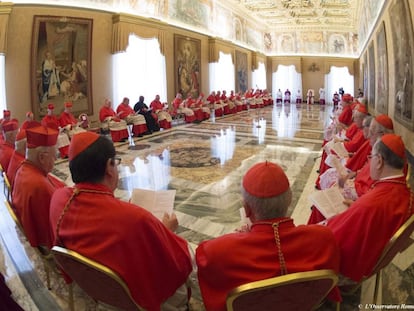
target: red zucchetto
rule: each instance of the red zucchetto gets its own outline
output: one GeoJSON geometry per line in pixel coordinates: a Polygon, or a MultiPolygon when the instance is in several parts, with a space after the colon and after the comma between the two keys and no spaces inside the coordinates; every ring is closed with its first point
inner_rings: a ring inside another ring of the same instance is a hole
{"type": "Polygon", "coordinates": [[[266,162],[257,163],[248,170],[243,179],[242,184],[244,189],[250,194],[256,197],[263,198],[268,198],[276,196],[285,192],[289,189],[290,185],[287,177],[282,168],[277,164],[270,162],[266,161],[266,162]]]}
{"type": "Polygon", "coordinates": [[[397,135],[393,134],[386,134],[381,137],[381,141],[396,155],[402,159],[406,159],[405,146],[401,137],[397,135]]]}
{"type": "Polygon", "coordinates": [[[92,144],[99,138],[99,135],[93,132],[80,132],[82,133],[75,134],[72,138],[69,147],[69,161],[73,160],[73,159],[86,149],[92,144]]]}
{"type": "Polygon", "coordinates": [[[393,130],[393,122],[391,118],[387,115],[383,114],[379,114],[375,119],[377,122],[383,126],[388,129],[393,130]]]}
{"type": "Polygon", "coordinates": [[[26,130],[27,144],[27,148],[36,148],[41,146],[48,147],[56,145],[57,139],[59,133],[57,130],[50,128],[42,126],[36,126],[38,127],[28,128],[26,130]]]}
{"type": "Polygon", "coordinates": [[[54,110],[55,106],[54,108],[54,104],[50,103],[49,105],[48,103],[47,109],[50,110],[54,110]]]}
{"type": "Polygon", "coordinates": [[[351,102],[353,101],[353,97],[349,94],[347,93],[346,95],[345,93],[342,97],[342,101],[347,102],[351,102]]]}

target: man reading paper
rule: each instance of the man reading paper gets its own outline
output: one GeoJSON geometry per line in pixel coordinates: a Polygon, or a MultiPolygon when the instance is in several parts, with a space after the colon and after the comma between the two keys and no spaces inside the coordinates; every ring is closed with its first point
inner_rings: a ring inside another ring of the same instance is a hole
{"type": "Polygon", "coordinates": [[[73,136],[69,150],[69,166],[75,186],[63,188],[56,192],[51,201],[50,220],[55,239],[55,245],[60,245],[84,255],[113,269],[126,283],[134,300],[146,310],[187,310],[189,297],[186,282],[192,269],[192,265],[187,242],[172,232],[179,226],[175,215],[169,216],[165,214],[162,222],[143,208],[120,200],[113,196],[118,183],[118,165],[121,161],[116,156],[113,142],[92,132],[84,132],[73,136]]]}

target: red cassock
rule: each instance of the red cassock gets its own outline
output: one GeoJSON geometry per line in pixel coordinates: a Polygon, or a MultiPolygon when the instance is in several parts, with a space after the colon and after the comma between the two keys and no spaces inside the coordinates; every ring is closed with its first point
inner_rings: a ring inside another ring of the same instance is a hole
{"type": "MultiPolygon", "coordinates": [[[[187,242],[166,228],[160,221],[147,211],[135,205],[116,199],[110,189],[102,185],[82,183],[77,184],[77,188],[82,190],[72,201],[62,220],[57,243],[62,245],[109,267],[118,273],[128,286],[135,301],[142,307],[149,311],[160,310],[161,303],[174,294],[177,288],[184,284],[192,269],[187,242]],[[91,193],[81,192],[88,189],[91,193]]],[[[73,192],[73,188],[64,187],[54,193],[51,203],[50,220],[54,235],[56,233],[56,225],[64,207],[73,192]]]]}
{"type": "Polygon", "coordinates": [[[72,125],[73,126],[77,124],[77,121],[75,117],[74,117],[72,113],[70,113],[63,111],[61,114],[59,119],[59,123],[62,128],[68,125],[72,125]]]}
{"type": "Polygon", "coordinates": [[[360,197],[369,191],[373,183],[374,182],[370,176],[370,160],[368,160],[362,168],[357,173],[354,183],[355,190],[358,195],[358,197],[360,197]]]}
{"type": "Polygon", "coordinates": [[[391,237],[413,212],[409,210],[410,198],[410,193],[405,181],[405,177],[396,178],[377,181],[374,183],[373,188],[351,205],[349,209],[335,217],[329,220],[327,225],[333,232],[340,248],[340,273],[345,276],[357,282],[361,280],[363,276],[368,276],[371,272],[381,253],[384,247],[391,237]]]}
{"type": "Polygon", "coordinates": [[[14,151],[14,145],[11,144],[7,142],[2,142],[4,143],[0,144],[0,163],[2,167],[3,171],[7,172],[11,157],[14,151]]]}
{"type": "Polygon", "coordinates": [[[352,116],[353,112],[351,106],[352,105],[346,105],[343,109],[343,110],[339,116],[338,119],[339,122],[344,124],[347,126],[351,125],[352,121],[352,116]]]}
{"type": "Polygon", "coordinates": [[[359,170],[364,166],[367,161],[367,156],[371,153],[372,147],[369,140],[367,138],[364,143],[360,146],[354,155],[347,160],[346,167],[347,168],[352,171],[355,172],[359,170]]]}
{"type": "Polygon", "coordinates": [[[120,118],[123,119],[124,119],[128,116],[132,114],[135,114],[135,111],[128,105],[122,104],[118,105],[116,112],[118,113],[120,118]]]}
{"type": "MultiPolygon", "coordinates": [[[[264,279],[281,275],[281,270],[275,238],[275,234],[271,223],[282,219],[272,219],[264,224],[253,225],[250,232],[240,233],[232,233],[201,243],[196,250],[196,260],[198,268],[198,278],[202,296],[207,310],[222,311],[226,310],[225,303],[227,294],[237,286],[250,282],[264,279]]],[[[319,269],[331,269],[338,272],[339,265],[339,253],[335,240],[329,229],[319,225],[295,226],[292,219],[280,223],[279,230],[281,245],[288,273],[301,272],[319,269]]]]}
{"type": "Polygon", "coordinates": [[[42,120],[41,123],[43,126],[53,128],[57,130],[58,130],[59,126],[60,126],[58,118],[54,115],[45,115],[42,120]]]}
{"type": "Polygon", "coordinates": [[[53,244],[49,223],[49,209],[51,196],[56,189],[45,173],[35,166],[29,161],[25,160],[18,169],[15,176],[12,197],[13,206],[21,222],[26,235],[32,247],[36,247],[41,245],[51,248],[53,244]]]}
{"type": "MultiPolygon", "coordinates": [[[[371,187],[374,181],[370,178],[370,165],[368,160],[357,173],[354,180],[354,188],[359,198],[366,193],[371,187]]],[[[318,209],[313,205],[311,209],[311,214],[308,220],[307,224],[316,224],[325,220],[326,219],[318,209]]]]}
{"type": "Polygon", "coordinates": [[[112,117],[114,121],[120,120],[117,116],[115,112],[111,107],[103,106],[102,106],[100,110],[99,115],[100,122],[104,122],[106,118],[111,117],[112,117]]]}
{"type": "Polygon", "coordinates": [[[15,150],[12,155],[10,160],[6,175],[7,175],[8,178],[11,186],[13,186],[15,175],[17,170],[21,163],[25,160],[25,156],[15,150]]]}
{"type": "Polygon", "coordinates": [[[358,129],[352,136],[349,141],[345,141],[344,144],[345,149],[349,152],[352,153],[352,152],[356,152],[360,146],[364,144],[364,143],[367,139],[364,136],[362,128],[358,128],[358,129]]]}
{"type": "Polygon", "coordinates": [[[160,111],[158,110],[162,110],[164,109],[164,105],[158,100],[155,100],[155,99],[151,102],[150,107],[154,112],[160,111]]]}

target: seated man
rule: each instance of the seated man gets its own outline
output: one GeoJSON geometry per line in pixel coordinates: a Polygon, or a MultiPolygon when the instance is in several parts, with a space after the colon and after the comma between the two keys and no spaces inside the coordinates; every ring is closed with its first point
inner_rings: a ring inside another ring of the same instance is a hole
{"type": "Polygon", "coordinates": [[[291,101],[291,91],[290,93],[289,89],[286,89],[285,93],[284,91],[284,102],[285,104],[289,103],[290,105],[291,101]]]}
{"type": "Polygon", "coordinates": [[[161,128],[167,129],[171,128],[172,117],[171,116],[168,111],[168,104],[165,104],[161,103],[159,95],[156,95],[154,100],[150,103],[150,108],[152,109],[152,113],[156,115],[158,122],[161,128]]]}
{"type": "Polygon", "coordinates": [[[17,119],[13,119],[8,121],[3,122],[2,126],[3,142],[0,143],[0,163],[2,167],[3,171],[7,172],[11,157],[14,151],[15,145],[15,141],[19,126],[17,119]]]}
{"type": "Polygon", "coordinates": [[[15,139],[15,147],[10,159],[10,162],[7,171],[7,176],[9,180],[11,186],[13,186],[15,174],[21,163],[25,160],[26,151],[26,128],[36,127],[42,125],[36,121],[26,122],[26,127],[25,129],[21,128],[18,132],[15,139]]]}
{"type": "Polygon", "coordinates": [[[226,310],[225,303],[227,294],[236,287],[248,282],[261,280],[290,273],[322,269],[331,269],[338,272],[339,264],[339,257],[338,248],[331,232],[322,226],[316,225],[307,225],[295,226],[293,220],[285,215],[292,200],[292,194],[287,177],[279,165],[266,161],[252,166],[245,175],[242,182],[242,193],[244,209],[252,224],[251,228],[246,232],[231,233],[209,241],[202,242],[196,250],[196,260],[198,268],[198,277],[202,296],[207,310],[226,310]]]}
{"type": "Polygon", "coordinates": [[[326,225],[332,230],[340,249],[340,274],[356,282],[369,275],[374,267],[384,247],[392,236],[413,213],[413,196],[407,184],[403,171],[406,160],[405,147],[401,137],[394,134],[384,134],[373,146],[370,163],[370,174],[374,182],[370,190],[358,199],[344,212],[328,220],[326,225]]]}
{"type": "Polygon", "coordinates": [[[179,226],[175,214],[165,214],[162,222],[146,210],[136,205],[121,201],[113,195],[118,183],[118,165],[121,159],[116,157],[115,149],[111,140],[92,132],[76,134],[71,140],[69,155],[69,167],[75,186],[58,189],[51,200],[50,221],[56,244],[64,246],[113,269],[126,283],[134,300],[146,310],[187,310],[188,296],[186,282],[192,269],[192,265],[187,242],[172,232],[179,226]]]}
{"type": "Polygon", "coordinates": [[[48,174],[52,171],[56,157],[56,144],[58,135],[58,131],[53,129],[40,126],[26,129],[27,142],[26,153],[26,160],[22,162],[15,175],[12,196],[12,202],[29,242],[32,247],[46,247],[50,249],[52,245],[51,233],[48,219],[50,202],[52,194],[57,188],[49,178],[48,174]]]}
{"type": "MultiPolygon", "coordinates": [[[[365,194],[370,189],[373,182],[370,176],[370,162],[369,155],[370,157],[372,147],[381,136],[385,134],[389,134],[393,133],[393,121],[386,115],[382,114],[371,120],[371,121],[367,135],[369,146],[369,154],[364,156],[366,160],[360,169],[353,171],[351,170],[347,175],[334,175],[335,183],[339,185],[341,192],[345,199],[344,203],[350,205],[358,198],[365,194]]],[[[320,213],[318,209],[313,206],[311,214],[308,221],[308,224],[314,224],[325,220],[325,217],[320,213]]],[[[327,180],[325,186],[329,186],[329,180],[327,180]]],[[[330,185],[334,187],[334,184],[330,185]]]]}
{"type": "Polygon", "coordinates": [[[47,107],[47,113],[43,118],[41,121],[41,124],[46,127],[52,128],[59,131],[59,133],[57,141],[57,146],[61,158],[67,158],[68,154],[69,144],[69,137],[66,132],[65,133],[61,127],[60,128],[60,123],[58,118],[55,114],[54,116],[54,111],[55,107],[53,103],[49,103],[47,107]]]}
{"type": "Polygon", "coordinates": [[[129,125],[132,125],[132,132],[134,136],[142,137],[142,135],[148,131],[148,130],[144,116],[135,113],[135,112],[129,105],[129,98],[125,97],[124,96],[123,100],[118,106],[116,110],[117,115],[129,125]]]}
{"type": "Polygon", "coordinates": [[[148,134],[152,134],[152,133],[160,130],[159,123],[158,125],[158,120],[154,118],[152,112],[149,108],[144,102],[144,96],[140,96],[138,102],[134,105],[134,109],[135,113],[142,115],[145,119],[148,131],[148,134]]]}
{"type": "Polygon", "coordinates": [[[65,133],[71,138],[74,134],[85,131],[86,130],[81,127],[80,126],[81,122],[78,122],[78,121],[74,116],[72,112],[73,103],[71,102],[66,102],[64,105],[64,111],[60,114],[59,121],[59,125],[60,127],[63,131],[65,133]]]}
{"type": "Polygon", "coordinates": [[[113,142],[117,142],[128,139],[128,134],[127,125],[125,121],[120,119],[116,112],[112,109],[112,103],[109,99],[105,99],[105,101],[99,112],[99,118],[101,125],[102,130],[107,131],[109,130],[113,142]]]}
{"type": "Polygon", "coordinates": [[[276,94],[276,102],[277,104],[281,104],[283,99],[283,95],[281,89],[278,89],[277,93],[276,94]]]}

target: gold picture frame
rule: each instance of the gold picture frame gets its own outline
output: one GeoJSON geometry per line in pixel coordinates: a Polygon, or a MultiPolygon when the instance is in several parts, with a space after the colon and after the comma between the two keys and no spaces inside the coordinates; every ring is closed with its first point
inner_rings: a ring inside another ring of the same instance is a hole
{"type": "Polygon", "coordinates": [[[182,93],[184,99],[189,94],[191,94],[193,98],[198,98],[201,88],[200,84],[201,78],[200,66],[201,64],[201,40],[175,34],[174,37],[175,75],[176,92],[182,93]]]}
{"type": "Polygon", "coordinates": [[[91,52],[93,19],[56,16],[39,16],[35,15],[33,21],[32,47],[31,60],[31,86],[32,110],[36,119],[41,119],[47,112],[48,103],[53,103],[55,107],[55,113],[59,114],[64,108],[64,103],[69,101],[73,103],[72,111],[76,116],[82,113],[93,114],[91,72],[91,52]]]}

